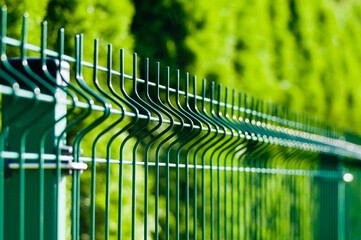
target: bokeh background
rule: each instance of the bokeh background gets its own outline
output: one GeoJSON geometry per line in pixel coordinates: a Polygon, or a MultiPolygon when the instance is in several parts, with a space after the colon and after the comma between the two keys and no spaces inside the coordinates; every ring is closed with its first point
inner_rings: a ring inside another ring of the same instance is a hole
{"type": "MultiPolygon", "coordinates": [[[[308,114],[360,133],[361,85],[361,69],[359,65],[361,57],[361,3],[356,0],[286,0],[228,1],[206,0],[189,1],[181,0],[124,0],[120,1],[114,0],[101,1],[93,0],[21,0],[1,0],[1,5],[8,5],[9,20],[13,27],[8,29],[9,35],[13,34],[18,35],[21,30],[21,15],[25,12],[29,13],[30,33],[29,42],[39,44],[40,29],[39,24],[45,18],[49,24],[49,46],[55,48],[58,27],[66,27],[66,53],[73,56],[74,34],[85,33],[85,45],[92,46],[94,38],[99,38],[101,46],[105,51],[107,43],[112,43],[115,49],[123,48],[130,52],[136,52],[143,57],[148,57],[175,68],[179,68],[193,75],[230,86],[259,97],[308,114]]],[[[92,51],[87,51],[84,56],[85,60],[92,60],[92,51]]]]}
{"type": "MultiPolygon", "coordinates": [[[[74,34],[84,33],[85,41],[84,59],[92,63],[94,37],[100,39],[99,63],[105,67],[107,43],[112,43],[115,57],[121,47],[125,49],[129,58],[134,51],[142,58],[148,57],[172,68],[173,73],[178,68],[193,75],[227,85],[238,90],[323,120],[356,133],[361,134],[361,36],[361,2],[356,0],[256,0],[234,1],[204,0],[189,1],[183,0],[21,0],[1,0],[0,5],[8,5],[8,35],[19,40],[23,12],[29,12],[29,42],[40,46],[40,23],[46,18],[49,29],[48,45],[50,49],[57,49],[57,32],[60,27],[65,27],[65,53],[74,57],[74,34]]],[[[104,234],[104,196],[105,166],[100,164],[97,170],[96,229],[97,239],[102,239],[104,234]]],[[[81,178],[81,239],[89,239],[89,191],[90,172],[86,171],[81,178]]],[[[144,177],[140,166],[136,183],[132,183],[130,174],[124,176],[124,192],[131,193],[131,184],[137,184],[137,189],[142,193],[144,177]]],[[[117,233],[117,199],[112,197],[110,235],[115,238],[117,233]]],[[[142,194],[138,194],[137,231],[141,236],[143,227],[142,194]]],[[[150,198],[149,207],[149,237],[154,236],[154,198],[150,198]]],[[[118,166],[112,166],[111,173],[112,177],[111,186],[112,195],[116,196],[118,189],[118,166]]],[[[91,141],[98,132],[91,132],[82,145],[85,155],[91,155],[91,141]]],[[[283,186],[273,193],[278,198],[288,200],[288,186],[283,186]]],[[[129,217],[131,194],[123,196],[124,215],[129,217]]],[[[307,214],[308,209],[317,212],[316,197],[313,202],[308,203],[298,210],[307,214]]],[[[124,218],[124,239],[130,236],[130,218],[124,218]]],[[[154,174],[150,174],[149,192],[154,193],[154,174]]],[[[164,209],[160,208],[160,225],[164,227],[165,221],[164,209]]],[[[130,152],[135,141],[130,141],[124,152],[130,152]]],[[[160,205],[164,207],[165,201],[164,192],[161,191],[160,205]]],[[[67,135],[70,143],[76,133],[75,129],[67,135]]],[[[314,223],[314,219],[306,217],[304,221],[310,226],[314,223]]],[[[99,155],[105,154],[104,145],[99,144],[99,155]]],[[[276,186],[285,179],[270,181],[271,185],[276,186]]],[[[165,186],[163,170],[161,174],[161,190],[165,186]]],[[[172,209],[171,224],[174,233],[174,213],[172,209]]],[[[131,73],[131,65],[127,64],[126,69],[127,73],[131,73]]],[[[119,65],[119,59],[113,57],[114,65],[119,65]]],[[[125,166],[125,172],[131,172],[131,167],[125,166]]],[[[283,231],[287,234],[288,220],[283,231]]],[[[302,190],[309,195],[313,195],[309,190],[302,190]]],[[[183,212],[180,221],[185,221],[183,212]]],[[[144,67],[140,61],[140,69],[144,67]]]]}

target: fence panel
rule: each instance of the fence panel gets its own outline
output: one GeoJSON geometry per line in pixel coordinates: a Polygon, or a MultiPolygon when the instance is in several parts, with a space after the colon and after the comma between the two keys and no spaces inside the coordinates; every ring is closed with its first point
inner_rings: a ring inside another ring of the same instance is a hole
{"type": "Polygon", "coordinates": [[[359,238],[360,177],[361,141],[357,136],[311,117],[261,100],[204,79],[200,82],[196,78],[145,59],[139,60],[134,53],[132,59],[121,50],[115,54],[110,44],[106,53],[100,51],[98,39],[94,41],[92,62],[83,61],[84,45],[83,35],[75,35],[74,57],[64,54],[64,29],[59,30],[57,50],[47,50],[47,23],[42,23],[41,47],[27,43],[27,17],[25,15],[21,40],[6,36],[6,7],[1,10],[0,65],[1,117],[0,152],[0,239],[248,239],[355,239],[359,238]],[[106,68],[99,64],[100,59],[107,59],[106,68]],[[124,69],[133,69],[130,76],[124,69]]]}

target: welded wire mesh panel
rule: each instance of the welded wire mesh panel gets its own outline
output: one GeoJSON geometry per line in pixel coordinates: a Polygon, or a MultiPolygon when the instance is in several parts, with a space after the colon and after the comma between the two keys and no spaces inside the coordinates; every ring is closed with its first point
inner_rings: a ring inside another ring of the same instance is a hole
{"type": "Polygon", "coordinates": [[[344,130],[317,120],[309,116],[283,108],[213,82],[198,79],[146,59],[138,59],[136,54],[128,55],[122,50],[113,50],[109,44],[106,51],[100,51],[98,39],[94,41],[92,49],[84,48],[84,35],[75,35],[73,53],[64,53],[64,29],[59,30],[56,50],[47,50],[47,23],[42,23],[41,47],[27,43],[27,15],[25,17],[20,41],[6,35],[6,8],[2,7],[0,50],[1,57],[0,76],[0,91],[2,95],[0,147],[0,239],[338,239],[344,236],[356,238],[360,217],[353,213],[358,207],[360,193],[357,186],[360,179],[358,162],[361,158],[361,147],[357,137],[347,137],[344,130]],[[345,172],[356,179],[351,184],[345,186],[345,172]],[[93,57],[84,61],[83,56],[90,51],[93,57]]]}

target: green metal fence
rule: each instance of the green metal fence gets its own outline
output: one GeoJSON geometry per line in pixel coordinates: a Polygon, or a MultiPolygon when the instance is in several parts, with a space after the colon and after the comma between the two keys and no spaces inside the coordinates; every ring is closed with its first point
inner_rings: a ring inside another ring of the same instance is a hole
{"type": "Polygon", "coordinates": [[[28,43],[27,18],[25,14],[21,40],[6,36],[6,7],[1,9],[0,66],[1,118],[0,154],[0,239],[253,239],[359,239],[361,235],[360,198],[360,180],[361,139],[357,136],[306,115],[259,100],[218,84],[201,81],[184,74],[148,60],[138,61],[135,53],[131,61],[122,49],[116,53],[109,44],[107,53],[99,53],[98,39],[94,43],[94,57],[90,63],[83,60],[83,35],[75,35],[75,56],[64,55],[64,29],[59,30],[57,50],[47,50],[47,23],[42,23],[41,47],[28,43]],[[107,58],[106,68],[99,65],[99,55],[107,58]],[[132,76],[124,71],[132,68],[132,76]]]}

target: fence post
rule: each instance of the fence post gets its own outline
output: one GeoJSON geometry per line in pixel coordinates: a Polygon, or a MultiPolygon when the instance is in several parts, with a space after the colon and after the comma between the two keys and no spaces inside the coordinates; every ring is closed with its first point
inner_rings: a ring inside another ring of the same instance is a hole
{"type": "Polygon", "coordinates": [[[325,172],[323,174],[319,179],[319,210],[319,230],[317,239],[338,240],[343,240],[345,236],[345,227],[344,223],[345,217],[345,201],[344,197],[345,191],[345,187],[343,182],[340,178],[342,172],[342,161],[338,157],[334,156],[321,154],[321,170],[325,172]],[[331,175],[328,171],[332,171],[332,173],[338,172],[340,176],[335,176],[331,175]]]}
{"type": "MultiPolygon", "coordinates": [[[[341,177],[338,182],[338,207],[337,205],[338,213],[338,219],[337,217],[338,223],[337,222],[338,227],[338,240],[345,240],[346,234],[345,228],[346,218],[346,188],[345,183],[341,175],[340,177],[341,177]]],[[[344,169],[344,165],[342,161],[338,164],[338,169],[339,173],[343,175],[344,169]]]]}
{"type": "MultiPolygon", "coordinates": [[[[56,239],[65,240],[66,231],[65,226],[66,212],[65,210],[66,180],[63,175],[60,182],[57,181],[56,173],[56,169],[44,169],[44,189],[40,189],[39,184],[39,167],[35,169],[24,169],[25,185],[21,184],[19,169],[5,170],[6,174],[4,184],[4,190],[5,194],[4,201],[4,235],[5,239],[39,239],[40,233],[43,229],[43,239],[56,239]],[[39,195],[42,190],[44,194],[44,218],[40,219],[39,195]],[[60,212],[56,207],[56,191],[58,185],[59,197],[58,201],[60,212]]],[[[34,105],[33,99],[21,98],[16,99],[16,104],[14,104],[12,97],[4,95],[2,101],[2,125],[3,131],[8,131],[5,140],[5,151],[20,152],[21,146],[20,138],[26,128],[31,128],[26,138],[25,146],[26,146],[25,152],[40,153],[40,139],[44,131],[51,126],[51,128],[45,141],[45,149],[44,153],[53,154],[55,153],[56,140],[65,127],[66,123],[65,119],[60,121],[53,125],[57,119],[66,114],[67,109],[65,104],[53,103],[40,101],[34,105]],[[34,118],[39,120],[34,122],[34,118]],[[13,120],[8,120],[17,117],[13,120]]],[[[59,71],[58,61],[49,59],[47,61],[48,71],[56,80],[60,85],[62,81],[59,71]]],[[[41,66],[40,59],[27,58],[31,70],[39,76],[43,76],[41,66]]],[[[66,96],[57,86],[54,92],[44,91],[40,85],[35,82],[39,87],[42,93],[59,97],[65,100],[66,96]]],[[[20,59],[10,60],[9,61],[13,67],[21,73],[25,73],[20,59]]],[[[62,63],[62,70],[61,74],[65,80],[69,80],[69,65],[66,63],[62,63]]],[[[27,159],[26,163],[32,162],[38,163],[40,159],[27,159]]],[[[18,160],[8,159],[4,158],[6,162],[18,162],[18,160]]],[[[65,139],[61,139],[63,145],[65,145],[65,139]]],[[[21,88],[27,88],[20,85],[21,88]]]]}

